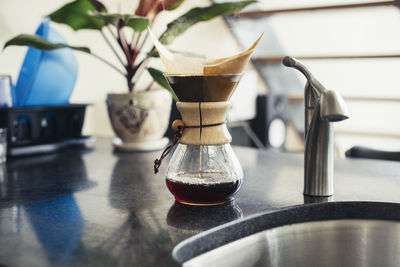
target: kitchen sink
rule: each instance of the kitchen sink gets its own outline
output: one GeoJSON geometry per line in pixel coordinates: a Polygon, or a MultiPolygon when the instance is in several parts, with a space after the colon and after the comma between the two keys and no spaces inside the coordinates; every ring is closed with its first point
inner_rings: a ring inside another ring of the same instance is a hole
{"type": "Polygon", "coordinates": [[[173,258],[185,267],[198,266],[342,266],[400,266],[400,204],[379,202],[330,202],[316,204],[302,205],[271,212],[267,212],[226,224],[202,233],[184,241],[177,245],[173,252],[173,258]]]}

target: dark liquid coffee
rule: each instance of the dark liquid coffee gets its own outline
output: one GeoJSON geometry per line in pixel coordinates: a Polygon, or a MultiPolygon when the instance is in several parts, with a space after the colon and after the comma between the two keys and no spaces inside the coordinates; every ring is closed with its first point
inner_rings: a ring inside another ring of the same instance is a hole
{"type": "Polygon", "coordinates": [[[215,205],[224,203],[232,200],[232,198],[239,189],[241,185],[241,180],[230,182],[210,184],[192,184],[172,181],[167,178],[166,181],[167,186],[170,191],[174,196],[177,201],[185,204],[198,205],[215,205]]]}

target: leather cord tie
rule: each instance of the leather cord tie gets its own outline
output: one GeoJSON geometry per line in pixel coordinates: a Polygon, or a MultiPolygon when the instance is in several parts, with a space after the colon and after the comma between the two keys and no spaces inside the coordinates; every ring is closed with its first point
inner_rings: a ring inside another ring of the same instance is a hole
{"type": "Polygon", "coordinates": [[[183,121],[179,120],[175,120],[172,124],[172,128],[175,132],[171,144],[167,147],[165,149],[162,153],[160,159],[155,159],[154,162],[154,173],[157,174],[161,165],[163,159],[170,153],[172,149],[178,142],[183,133],[184,128],[196,128],[211,127],[218,126],[226,123],[224,122],[212,124],[191,126],[185,126],[183,121]]]}

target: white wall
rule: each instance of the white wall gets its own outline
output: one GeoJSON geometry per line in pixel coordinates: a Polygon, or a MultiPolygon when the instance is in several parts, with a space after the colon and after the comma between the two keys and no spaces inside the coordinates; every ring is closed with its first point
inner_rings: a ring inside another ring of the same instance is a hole
{"type": "MultiPolygon", "coordinates": [[[[388,98],[397,99],[397,101],[375,102],[365,102],[347,101],[351,119],[335,124],[337,140],[343,151],[354,145],[365,145],[381,149],[400,150],[400,92],[400,77],[398,73],[400,68],[400,57],[387,59],[359,59],[337,60],[304,60],[303,62],[327,88],[337,90],[343,97],[355,97],[388,98]],[[363,134],[350,134],[355,132],[363,134]]],[[[318,55],[351,55],[400,54],[400,14],[399,9],[393,6],[329,11],[302,12],[274,15],[269,20],[287,55],[297,56],[318,55]]],[[[319,1],[299,0],[297,1],[279,1],[278,6],[286,4],[290,6],[296,5],[300,6],[306,4],[312,6],[336,2],[345,3],[350,1],[319,1]]],[[[273,6],[276,1],[266,0],[262,2],[267,9],[273,6]]],[[[299,73],[299,79],[305,82],[304,78],[299,73]]],[[[371,2],[361,0],[352,2],[371,2]]]]}
{"type": "MultiPolygon", "coordinates": [[[[89,108],[84,127],[84,133],[105,136],[113,136],[105,105],[106,94],[112,92],[127,92],[124,78],[112,69],[88,55],[76,53],[80,69],[76,86],[71,99],[71,103],[89,103],[94,104],[89,108]]],[[[21,0],[0,0],[0,42],[1,46],[9,39],[20,33],[33,33],[43,17],[69,1],[62,0],[37,0],[33,1],[21,0]]],[[[205,55],[209,58],[228,56],[237,53],[240,49],[222,19],[218,18],[212,21],[196,25],[190,29],[176,40],[171,47],[174,49],[190,51],[205,55]]],[[[61,33],[71,45],[89,46],[92,50],[118,65],[119,63],[98,32],[87,30],[75,32],[67,26],[52,23],[53,27],[61,33]]],[[[18,74],[26,49],[21,47],[9,47],[0,54],[0,73],[11,74],[15,82],[18,74]]],[[[185,2],[180,8],[172,12],[164,12],[156,21],[153,28],[156,33],[164,32],[167,23],[196,5],[208,5],[210,1],[197,1],[191,0],[185,2]]],[[[105,2],[109,10],[116,12],[121,10],[126,13],[132,13],[136,1],[114,1],[110,0],[105,2]]],[[[159,61],[151,64],[160,65],[159,61]]]]}

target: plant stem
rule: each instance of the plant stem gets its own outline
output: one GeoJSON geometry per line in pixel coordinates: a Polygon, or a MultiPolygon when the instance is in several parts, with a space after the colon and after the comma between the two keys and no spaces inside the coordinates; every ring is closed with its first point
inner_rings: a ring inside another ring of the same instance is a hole
{"type": "Polygon", "coordinates": [[[136,40],[135,45],[132,44],[134,43],[131,44],[133,49],[137,49],[138,53],[140,50],[136,48],[138,48],[138,44],[140,39],[141,39],[142,33],[139,33],[139,34],[136,40]]]}
{"type": "Polygon", "coordinates": [[[140,45],[137,49],[139,51],[141,51],[148,38],[149,34],[149,33],[150,32],[146,31],[144,38],[141,44],[140,45]]]}
{"type": "Polygon", "coordinates": [[[116,39],[118,39],[118,37],[112,30],[108,24],[107,23],[106,27],[112,36],[116,39]]]}
{"type": "Polygon", "coordinates": [[[134,88],[133,89],[134,85],[131,80],[132,80],[132,76],[134,76],[130,73],[132,72],[128,72],[128,75],[127,73],[126,77],[128,88],[130,93],[132,93],[134,88]]]}
{"type": "Polygon", "coordinates": [[[124,53],[127,61],[127,65],[125,65],[125,68],[127,72],[124,76],[125,76],[127,83],[129,91],[129,92],[133,92],[133,88],[132,77],[133,77],[135,73],[135,69],[133,65],[133,57],[135,57],[135,55],[134,51],[131,51],[130,46],[127,42],[123,29],[123,24],[121,19],[118,20],[117,29],[117,41],[124,53]]]}
{"type": "Polygon", "coordinates": [[[144,69],[146,64],[143,64],[150,58],[148,57],[147,57],[145,58],[136,66],[136,70],[134,75],[133,75],[132,79],[133,79],[135,80],[131,82],[134,84],[138,81],[139,78],[136,77],[140,77],[143,72],[144,69]]]}
{"type": "Polygon", "coordinates": [[[101,29],[100,32],[104,39],[111,49],[122,65],[124,66],[126,65],[123,61],[122,59],[118,54],[114,47],[110,42],[101,29]]]}
{"type": "Polygon", "coordinates": [[[127,68],[132,66],[132,63],[131,52],[126,40],[122,26],[122,23],[120,19],[118,25],[117,29],[118,37],[118,41],[125,54],[128,64],[127,68]]]}
{"type": "Polygon", "coordinates": [[[131,49],[135,48],[132,46],[136,37],[138,39],[140,37],[140,33],[139,35],[134,31],[133,30],[130,46],[131,44],[131,49]]]}
{"type": "Polygon", "coordinates": [[[117,67],[108,61],[96,54],[92,53],[88,54],[91,55],[95,57],[96,58],[109,66],[121,74],[125,77],[126,77],[126,73],[125,73],[122,71],[117,67]]]}

